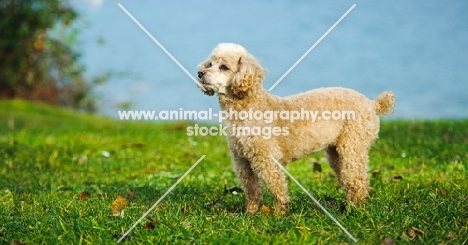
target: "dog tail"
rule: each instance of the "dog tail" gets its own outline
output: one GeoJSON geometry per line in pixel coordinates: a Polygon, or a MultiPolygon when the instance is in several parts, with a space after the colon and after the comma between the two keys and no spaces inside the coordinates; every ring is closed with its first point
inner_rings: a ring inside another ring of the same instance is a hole
{"type": "Polygon", "coordinates": [[[379,115],[385,115],[389,113],[389,112],[393,112],[394,104],[395,106],[395,97],[393,93],[389,91],[382,92],[384,93],[379,94],[377,98],[374,102],[375,110],[378,116],[379,115]]]}

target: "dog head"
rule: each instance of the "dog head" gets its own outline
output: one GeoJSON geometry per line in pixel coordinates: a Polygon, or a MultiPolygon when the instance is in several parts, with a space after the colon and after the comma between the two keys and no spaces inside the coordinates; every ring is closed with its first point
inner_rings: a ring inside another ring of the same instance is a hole
{"type": "Polygon", "coordinates": [[[261,85],[261,84],[265,79],[264,74],[264,70],[253,56],[244,48],[238,44],[226,43],[222,43],[215,47],[208,60],[199,65],[198,77],[200,82],[206,90],[204,93],[211,96],[215,93],[242,98],[261,85]]]}

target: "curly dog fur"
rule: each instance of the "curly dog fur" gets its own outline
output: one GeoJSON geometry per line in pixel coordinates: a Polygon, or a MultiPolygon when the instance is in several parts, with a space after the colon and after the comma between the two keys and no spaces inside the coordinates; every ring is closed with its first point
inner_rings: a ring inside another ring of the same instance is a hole
{"type": "Polygon", "coordinates": [[[257,212],[262,204],[262,180],[276,199],[275,209],[285,211],[290,199],[288,193],[285,178],[279,166],[271,160],[270,155],[283,165],[318,151],[325,150],[329,163],[345,193],[347,202],[351,204],[360,204],[364,202],[370,188],[367,172],[369,148],[378,136],[379,126],[379,115],[383,115],[393,110],[395,99],[391,92],[384,92],[378,96],[376,100],[371,100],[353,90],[339,87],[321,88],[282,98],[268,93],[262,86],[265,71],[256,59],[244,48],[238,44],[224,43],[215,47],[208,60],[200,64],[198,75],[200,83],[204,86],[206,95],[218,94],[221,111],[244,111],[250,109],[254,111],[299,111],[303,110],[323,112],[328,111],[354,111],[356,118],[343,120],[305,120],[291,121],[278,119],[268,123],[263,120],[242,120],[238,118],[229,118],[224,121],[226,127],[287,127],[290,134],[267,138],[257,135],[239,135],[229,129],[227,138],[233,161],[233,169],[241,182],[247,198],[246,212],[250,214],[257,212]]]}

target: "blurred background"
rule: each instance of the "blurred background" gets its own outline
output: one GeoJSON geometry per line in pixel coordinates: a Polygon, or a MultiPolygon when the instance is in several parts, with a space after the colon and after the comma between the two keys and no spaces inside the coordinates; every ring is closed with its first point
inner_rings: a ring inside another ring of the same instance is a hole
{"type": "Polygon", "coordinates": [[[463,0],[449,1],[345,1],[222,1],[151,1],[111,0],[33,1],[29,10],[24,10],[27,1],[12,1],[0,3],[3,14],[0,18],[0,95],[2,99],[23,98],[73,107],[116,118],[120,109],[149,110],[203,110],[219,108],[216,98],[205,96],[192,81],[125,13],[117,4],[122,4],[195,78],[198,64],[206,58],[217,43],[228,42],[239,43],[248,49],[269,71],[264,87],[268,90],[354,3],[358,4],[287,77],[272,90],[273,94],[284,96],[320,87],[337,86],[352,88],[373,99],[383,90],[391,90],[397,95],[397,104],[393,118],[426,119],[468,117],[468,16],[468,2],[463,0]]]}

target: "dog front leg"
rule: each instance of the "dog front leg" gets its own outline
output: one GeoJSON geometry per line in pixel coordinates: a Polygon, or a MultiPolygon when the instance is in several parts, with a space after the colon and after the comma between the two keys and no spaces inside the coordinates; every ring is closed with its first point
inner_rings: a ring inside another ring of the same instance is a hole
{"type": "Polygon", "coordinates": [[[234,157],[233,166],[235,172],[238,178],[241,182],[242,186],[246,196],[247,201],[246,214],[252,214],[256,213],[259,209],[262,201],[262,191],[260,178],[256,175],[251,167],[250,163],[247,159],[238,157],[234,157]]]}
{"type": "Polygon", "coordinates": [[[272,162],[272,158],[265,156],[255,156],[252,162],[252,167],[257,174],[259,175],[275,198],[276,199],[275,210],[280,213],[284,213],[286,211],[287,205],[290,200],[287,189],[287,185],[285,177],[280,168],[276,163],[272,162]]]}

